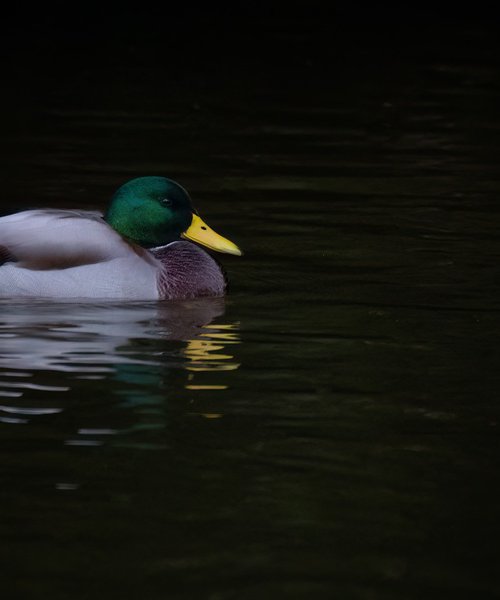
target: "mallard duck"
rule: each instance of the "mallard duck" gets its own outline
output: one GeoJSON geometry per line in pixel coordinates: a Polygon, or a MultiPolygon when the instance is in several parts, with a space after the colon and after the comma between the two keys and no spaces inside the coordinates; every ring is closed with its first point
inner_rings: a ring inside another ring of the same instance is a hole
{"type": "Polygon", "coordinates": [[[224,294],[226,284],[224,275],[218,263],[197,244],[201,244],[215,251],[241,256],[241,252],[235,244],[219,235],[205,224],[193,207],[188,193],[180,184],[164,177],[141,177],[127,182],[116,191],[104,216],[98,212],[50,209],[28,210],[0,218],[0,297],[32,297],[143,300],[182,299],[203,296],[220,296],[224,294]]]}

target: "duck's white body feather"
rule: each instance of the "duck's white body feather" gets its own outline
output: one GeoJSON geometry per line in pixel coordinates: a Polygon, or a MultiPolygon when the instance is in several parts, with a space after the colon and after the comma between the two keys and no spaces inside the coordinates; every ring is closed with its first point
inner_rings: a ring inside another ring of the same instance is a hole
{"type": "Polygon", "coordinates": [[[99,213],[91,212],[48,209],[27,211],[0,218],[0,254],[5,262],[0,267],[0,297],[20,296],[29,297],[88,298],[109,298],[137,300],[154,300],[159,298],[158,279],[163,267],[162,263],[146,250],[127,241],[106,223],[99,213]]]}
{"type": "Polygon", "coordinates": [[[160,298],[159,294],[156,273],[152,267],[136,256],[125,258],[118,258],[102,263],[72,267],[61,270],[45,270],[47,271],[25,269],[15,266],[15,263],[9,263],[0,267],[0,297],[44,297],[67,298],[93,298],[139,300],[155,300],[160,298]]]}

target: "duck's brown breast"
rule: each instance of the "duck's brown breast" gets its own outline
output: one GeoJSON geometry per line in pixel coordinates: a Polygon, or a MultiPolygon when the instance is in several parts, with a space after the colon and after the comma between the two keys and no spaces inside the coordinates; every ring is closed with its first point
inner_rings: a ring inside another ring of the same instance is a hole
{"type": "Polygon", "coordinates": [[[154,248],[150,250],[154,257],[163,264],[158,276],[158,286],[160,299],[183,299],[204,296],[220,296],[224,295],[226,284],[225,276],[219,264],[205,251],[191,242],[183,241],[177,241],[165,246],[154,248]]]}

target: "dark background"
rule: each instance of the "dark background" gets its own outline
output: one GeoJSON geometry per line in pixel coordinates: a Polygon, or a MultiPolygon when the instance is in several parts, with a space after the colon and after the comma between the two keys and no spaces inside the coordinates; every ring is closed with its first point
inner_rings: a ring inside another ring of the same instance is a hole
{"type": "Polygon", "coordinates": [[[245,85],[248,77],[279,79],[291,92],[313,80],[323,73],[325,86],[335,87],[335,71],[350,71],[356,78],[356,65],[368,62],[373,70],[382,70],[390,62],[407,61],[409,66],[416,57],[446,57],[452,54],[461,59],[498,61],[498,45],[491,34],[497,27],[496,14],[453,6],[453,10],[420,7],[390,8],[296,2],[285,5],[260,2],[250,4],[201,6],[189,2],[146,7],[138,4],[133,8],[121,6],[114,9],[60,6],[49,9],[12,7],[3,14],[2,48],[5,86],[3,97],[28,102],[47,93],[61,80],[88,76],[90,70],[111,71],[119,65],[163,67],[165,80],[151,82],[145,93],[154,93],[156,83],[164,90],[194,79],[230,77],[245,85]]]}
{"type": "MultiPolygon", "coordinates": [[[[359,102],[374,89],[407,93],[406,87],[414,85],[418,66],[427,63],[496,68],[500,63],[500,47],[495,14],[469,8],[438,9],[421,5],[402,8],[382,8],[378,6],[294,2],[287,4],[266,3],[202,5],[189,2],[152,6],[142,5],[109,7],[52,5],[50,9],[17,5],[4,10],[1,41],[2,80],[0,156],[5,156],[3,176],[10,189],[18,187],[20,200],[23,196],[22,179],[31,180],[30,167],[12,159],[12,141],[44,127],[52,128],[47,109],[137,110],[152,111],[164,100],[167,110],[174,103],[186,106],[205,126],[213,123],[213,113],[202,113],[205,105],[223,98],[225,104],[251,111],[257,94],[260,107],[267,99],[275,104],[299,96],[306,103],[334,103],[340,98],[351,95],[353,102],[359,102]]],[[[147,151],[152,159],[158,151],[153,147],[147,151]]],[[[25,197],[32,192],[24,188],[25,197]]]]}
{"type": "Polygon", "coordinates": [[[23,425],[3,423],[7,448],[2,455],[3,586],[36,598],[141,597],[148,598],[340,598],[345,599],[497,598],[499,517],[498,389],[499,285],[498,199],[500,195],[499,38],[494,14],[470,14],[471,8],[323,6],[318,3],[260,4],[249,6],[162,4],[161,8],[61,5],[50,10],[17,5],[2,14],[0,140],[2,211],[44,206],[103,208],[112,190],[131,177],[150,174],[167,175],[186,185],[207,223],[242,246],[245,256],[223,258],[231,286],[215,347],[230,334],[219,362],[233,369],[196,373],[197,382],[227,386],[227,391],[186,389],[188,343],[170,339],[158,306],[135,307],[39,304],[17,306],[8,299],[1,309],[6,382],[13,370],[22,398],[4,397],[8,420],[20,408],[41,407],[42,413],[23,425]],[[79,429],[115,428],[117,439],[97,447],[65,445],[67,440],[88,441],[79,429]],[[80,379],[81,359],[92,361],[98,378],[80,379]],[[73,491],[56,488],[61,481],[80,485],[73,491]],[[57,371],[60,360],[75,370],[57,371]],[[102,378],[101,365],[114,367],[102,378]]]}

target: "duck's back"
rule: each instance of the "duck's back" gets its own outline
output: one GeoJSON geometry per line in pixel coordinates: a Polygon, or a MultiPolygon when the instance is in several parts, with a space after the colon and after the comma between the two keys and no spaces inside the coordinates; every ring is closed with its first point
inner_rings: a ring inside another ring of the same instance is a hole
{"type": "Polygon", "coordinates": [[[126,241],[104,221],[98,213],[80,211],[34,210],[7,216],[0,219],[0,279],[0,297],[23,296],[34,297],[81,298],[158,299],[157,277],[160,265],[149,252],[126,241]]]}
{"type": "Polygon", "coordinates": [[[71,267],[99,262],[113,258],[127,256],[130,250],[129,245],[119,234],[106,223],[98,212],[86,211],[45,209],[25,211],[0,218],[0,245],[18,265],[26,268],[42,270],[71,267]]]}

